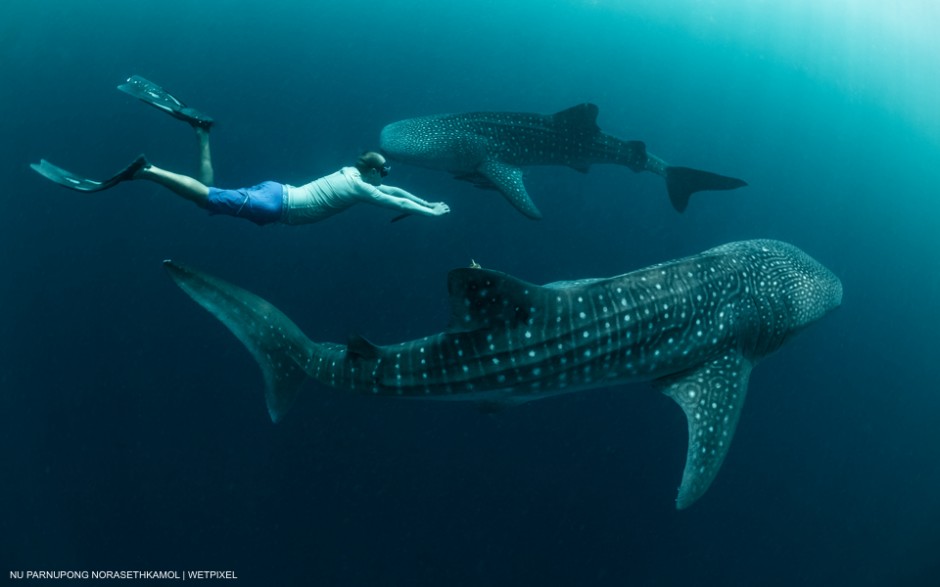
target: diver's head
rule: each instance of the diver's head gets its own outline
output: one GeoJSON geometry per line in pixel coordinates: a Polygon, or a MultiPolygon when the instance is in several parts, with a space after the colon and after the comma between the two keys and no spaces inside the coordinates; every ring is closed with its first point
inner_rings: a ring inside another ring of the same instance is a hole
{"type": "Polygon", "coordinates": [[[355,166],[360,172],[365,182],[377,185],[381,184],[381,179],[387,176],[391,167],[383,155],[373,151],[362,153],[358,159],[355,166]]]}

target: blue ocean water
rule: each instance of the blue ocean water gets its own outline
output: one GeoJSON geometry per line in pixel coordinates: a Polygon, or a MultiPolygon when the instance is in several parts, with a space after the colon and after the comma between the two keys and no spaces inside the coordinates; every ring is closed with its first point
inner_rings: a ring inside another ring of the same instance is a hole
{"type": "Polygon", "coordinates": [[[937,30],[940,12],[931,2],[760,2],[728,1],[378,2],[245,2],[9,0],[0,7],[0,177],[4,178],[0,296],[7,316],[0,340],[0,467],[0,571],[106,569],[231,569],[247,585],[935,585],[940,583],[940,400],[938,387],[940,131],[937,30]],[[677,406],[645,385],[610,388],[485,415],[466,404],[408,402],[348,396],[311,385],[284,422],[272,426],[263,407],[260,372],[238,341],[172,284],[159,263],[169,256],[223,277],[271,299],[315,340],[344,341],[352,332],[385,344],[439,331],[447,323],[446,272],[471,260],[536,283],[612,275],[748,237],[792,241],[832,269],[845,283],[844,305],[756,368],[733,446],[715,483],[699,503],[678,513],[673,503],[686,451],[686,422],[677,406]],[[143,151],[159,166],[194,174],[196,154],[191,129],[113,89],[132,73],[152,79],[218,120],[212,143],[218,185],[236,187],[270,179],[297,184],[333,171],[377,144],[379,130],[388,122],[424,114],[481,110],[553,112],[588,100],[599,105],[602,130],[625,139],[638,139],[667,161],[745,178],[745,190],[697,194],[681,216],[670,207],[660,177],[599,165],[586,175],[554,166],[528,170],[526,184],[546,218],[529,222],[497,196],[439,173],[397,164],[388,180],[427,199],[449,202],[450,216],[393,223],[382,209],[353,209],[316,226],[266,228],[206,214],[153,185],[129,184],[95,196],[66,192],[34,174],[27,165],[43,158],[94,177],[108,175],[143,151]]]}

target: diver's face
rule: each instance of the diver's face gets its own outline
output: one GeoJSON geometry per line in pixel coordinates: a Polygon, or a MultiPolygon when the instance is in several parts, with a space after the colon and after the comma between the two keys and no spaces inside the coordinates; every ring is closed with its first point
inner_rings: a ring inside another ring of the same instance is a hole
{"type": "Polygon", "coordinates": [[[379,170],[374,168],[370,168],[361,174],[363,181],[371,185],[377,186],[382,184],[382,176],[379,170]]]}
{"type": "Polygon", "coordinates": [[[374,166],[369,168],[363,177],[366,182],[376,186],[381,184],[383,178],[387,176],[390,170],[390,166],[384,158],[374,166]]]}

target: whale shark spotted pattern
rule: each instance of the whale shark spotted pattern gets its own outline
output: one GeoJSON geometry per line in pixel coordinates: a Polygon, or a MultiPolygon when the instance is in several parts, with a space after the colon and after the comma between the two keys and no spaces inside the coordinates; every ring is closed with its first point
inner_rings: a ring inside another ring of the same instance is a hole
{"type": "Polygon", "coordinates": [[[167,260],[164,265],[180,287],[227,326],[246,345],[263,370],[269,414],[278,421],[294,401],[301,383],[308,377],[331,387],[365,394],[409,398],[476,401],[487,404],[512,405],[566,393],[636,381],[649,381],[679,404],[688,420],[689,445],[676,507],[687,508],[705,492],[719,470],[730,445],[745,398],[751,368],[796,333],[841,303],[843,286],[835,275],[796,247],[779,241],[759,240],[726,244],[695,255],[609,278],[559,282],[538,286],[499,272],[478,268],[454,269],[447,278],[453,315],[446,331],[409,342],[380,346],[353,336],[347,345],[311,342],[294,323],[268,302],[232,284],[167,260]]]}
{"type": "Polygon", "coordinates": [[[527,193],[523,180],[521,167],[535,165],[562,165],[586,173],[592,164],[616,164],[626,166],[635,172],[650,171],[665,178],[671,203],[680,212],[685,211],[691,193],[704,190],[729,190],[748,185],[743,180],[685,167],[671,166],[648,151],[642,141],[624,141],[602,132],[597,124],[598,106],[586,102],[551,115],[508,112],[481,112],[425,116],[391,123],[381,130],[379,147],[389,158],[424,167],[449,171],[458,179],[471,182],[478,187],[498,190],[514,206],[529,218],[537,219],[543,216],[527,193]]]}

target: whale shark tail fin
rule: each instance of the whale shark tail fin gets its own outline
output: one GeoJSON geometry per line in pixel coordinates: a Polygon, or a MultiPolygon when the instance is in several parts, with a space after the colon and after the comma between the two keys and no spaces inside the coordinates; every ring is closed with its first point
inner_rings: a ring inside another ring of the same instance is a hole
{"type": "Polygon", "coordinates": [[[746,186],[746,182],[740,179],[721,175],[709,172],[685,167],[668,166],[665,173],[668,193],[671,203],[677,211],[682,212],[686,209],[690,197],[694,192],[710,190],[731,190],[746,186]]]}
{"type": "Polygon", "coordinates": [[[217,318],[244,344],[259,364],[263,374],[267,407],[272,421],[278,422],[288,410],[296,397],[306,376],[305,367],[313,360],[324,355],[326,346],[310,341],[290,319],[267,301],[247,291],[224,281],[166,259],[164,266],[176,284],[198,303],[217,318]]]}

